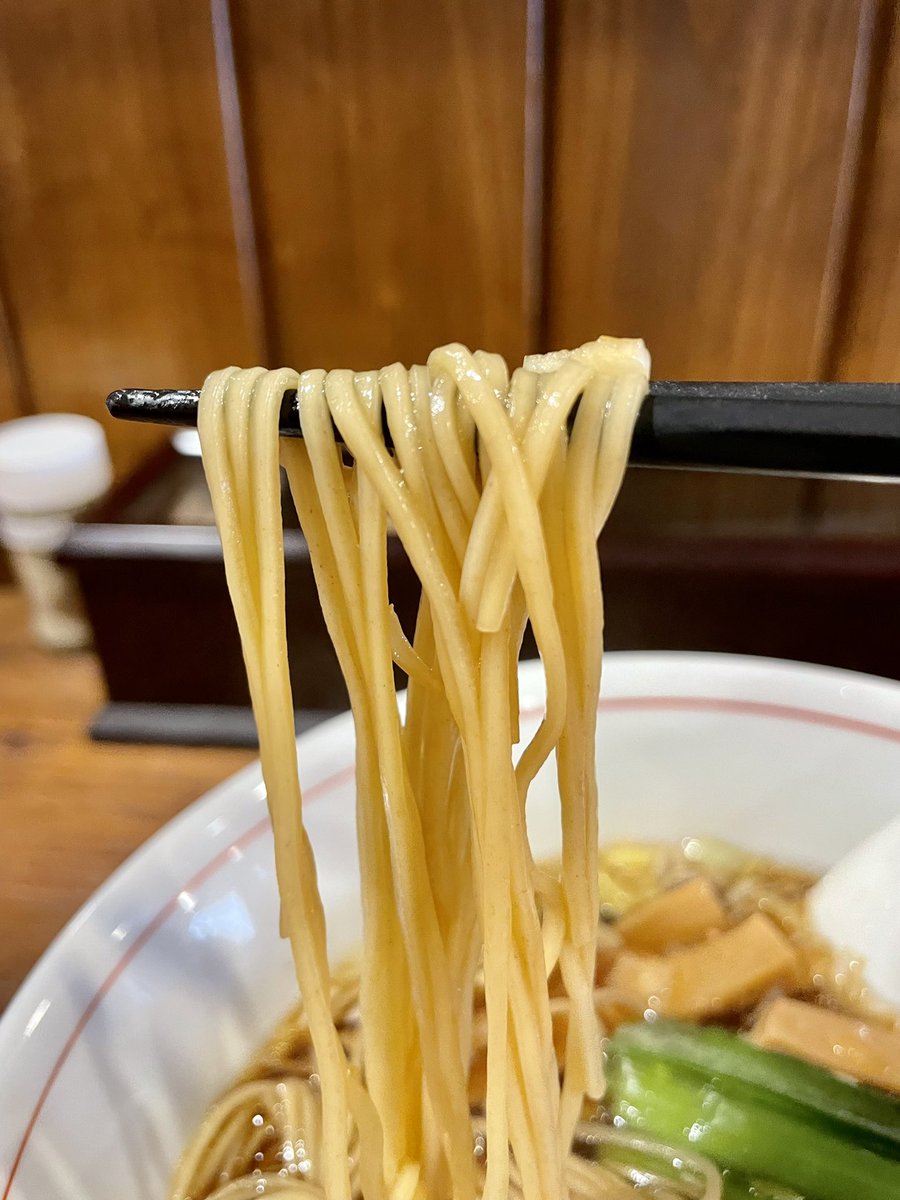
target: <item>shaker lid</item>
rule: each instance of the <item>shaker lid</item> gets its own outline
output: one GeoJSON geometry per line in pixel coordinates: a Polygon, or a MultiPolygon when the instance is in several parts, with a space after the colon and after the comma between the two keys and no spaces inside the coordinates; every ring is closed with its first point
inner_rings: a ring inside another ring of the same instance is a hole
{"type": "Polygon", "coordinates": [[[21,514],[37,514],[77,509],[99,498],[112,482],[112,467],[104,430],[97,421],[79,414],[47,413],[17,419],[0,425],[0,510],[21,514]]]}

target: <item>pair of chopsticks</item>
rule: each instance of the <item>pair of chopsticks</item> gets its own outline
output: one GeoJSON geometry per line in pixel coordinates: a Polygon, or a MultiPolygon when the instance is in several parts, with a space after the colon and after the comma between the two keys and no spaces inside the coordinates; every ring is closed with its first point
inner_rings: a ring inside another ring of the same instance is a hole
{"type": "MultiPolygon", "coordinates": [[[[789,383],[653,381],[635,427],[630,458],[632,464],[802,474],[877,477],[900,476],[900,383],[789,383]]],[[[106,402],[111,415],[121,419],[178,426],[196,426],[199,391],[120,389],[111,393],[106,402]]],[[[296,391],[285,392],[279,425],[282,435],[301,437],[296,391]]]]}

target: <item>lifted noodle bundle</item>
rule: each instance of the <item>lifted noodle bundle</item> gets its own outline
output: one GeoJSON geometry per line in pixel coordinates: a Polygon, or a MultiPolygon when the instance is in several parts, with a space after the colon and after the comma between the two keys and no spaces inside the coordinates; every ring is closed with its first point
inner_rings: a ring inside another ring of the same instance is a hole
{"type": "Polygon", "coordinates": [[[513,1189],[527,1200],[553,1200],[568,1194],[616,1195],[619,1185],[594,1164],[573,1161],[569,1151],[585,1097],[600,1099],[605,1086],[594,986],[599,914],[595,727],[601,668],[603,611],[596,541],[622,480],[634,420],[647,388],[649,359],[641,342],[602,338],[575,351],[528,359],[510,378],[502,358],[452,345],[433,351],[427,365],[370,372],[229,369],[211,374],[202,391],[198,428],[248,674],[274,831],[283,934],[292,947],[303,1005],[287,1067],[272,1076],[255,1069],[214,1109],[178,1168],[173,1196],[232,1198],[305,1192],[337,1200],[412,1197],[501,1200],[513,1189]],[[356,729],[357,807],[365,927],[357,985],[331,972],[313,854],[303,826],[286,647],[279,464],[283,465],[310,551],[325,619],[348,687],[356,729]],[[528,786],[550,755],[556,755],[563,853],[558,872],[536,867],[523,818],[528,786]],[[529,620],[546,673],[547,714],[518,759],[517,659],[529,620]],[[411,642],[399,626],[388,596],[386,546],[390,522],[422,583],[422,600],[411,642]],[[297,388],[303,440],[278,440],[278,419],[283,392],[297,388]],[[553,1038],[550,975],[564,994],[567,1012],[562,1083],[553,1038]],[[279,1113],[289,1134],[273,1170],[264,1150],[270,1121],[253,1122],[262,1111],[279,1113]],[[484,1096],[469,1097],[469,1069],[480,1048],[487,1058],[484,1096]],[[397,707],[393,664],[409,675],[405,714],[397,707]]]}

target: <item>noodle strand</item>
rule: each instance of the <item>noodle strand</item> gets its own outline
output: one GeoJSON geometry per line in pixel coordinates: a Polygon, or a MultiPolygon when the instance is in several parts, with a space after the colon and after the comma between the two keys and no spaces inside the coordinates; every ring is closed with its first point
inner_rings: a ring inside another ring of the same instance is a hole
{"type": "Polygon", "coordinates": [[[633,420],[647,385],[649,362],[641,343],[602,339],[570,353],[532,359],[510,377],[502,358],[454,344],[408,371],[396,363],[378,372],[225,370],[209,376],[201,395],[198,427],[259,731],[260,753],[275,838],[282,934],[290,940],[302,1001],[301,1017],[279,1034],[249,1076],[211,1110],[173,1178],[172,1200],[237,1200],[266,1194],[370,1200],[550,1200],[615,1194],[616,1177],[602,1167],[575,1163],[569,1150],[586,1098],[603,1095],[601,1033],[594,977],[599,915],[594,737],[602,650],[602,603],[595,541],[622,478],[633,420]],[[279,460],[283,465],[309,550],[325,621],[346,682],[356,731],[357,815],[364,939],[357,979],[330,969],[313,853],[304,827],[287,659],[279,460]],[[555,754],[560,798],[563,861],[558,876],[534,865],[526,821],[526,792],[539,769],[555,754]],[[519,757],[518,655],[529,620],[544,668],[547,711],[519,757]],[[388,595],[388,538],[397,534],[422,585],[416,630],[403,630],[388,595]],[[283,392],[296,387],[303,441],[279,443],[277,426],[283,392]],[[565,993],[565,1070],[561,1086],[550,987],[557,972],[565,993]],[[395,665],[410,679],[404,712],[394,693],[395,665]],[[482,1118],[486,1156],[472,1153],[482,1118]],[[475,1063],[486,1073],[473,1098],[475,1063]]]}

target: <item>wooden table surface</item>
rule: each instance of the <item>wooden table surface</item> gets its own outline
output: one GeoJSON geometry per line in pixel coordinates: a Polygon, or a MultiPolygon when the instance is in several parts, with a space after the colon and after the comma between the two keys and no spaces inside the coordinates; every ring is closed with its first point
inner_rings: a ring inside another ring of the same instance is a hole
{"type": "Polygon", "coordinates": [[[103,702],[103,686],[98,664],[91,653],[53,654],[34,648],[29,639],[24,598],[10,586],[0,587],[0,845],[3,851],[3,870],[0,874],[0,1010],[50,941],[108,874],[157,829],[199,795],[253,758],[247,750],[101,744],[90,742],[85,732],[89,719],[103,702]]]}

